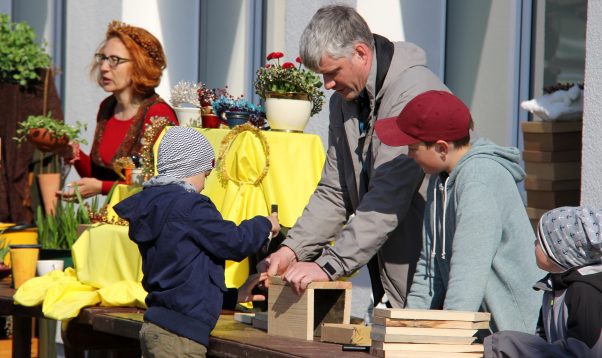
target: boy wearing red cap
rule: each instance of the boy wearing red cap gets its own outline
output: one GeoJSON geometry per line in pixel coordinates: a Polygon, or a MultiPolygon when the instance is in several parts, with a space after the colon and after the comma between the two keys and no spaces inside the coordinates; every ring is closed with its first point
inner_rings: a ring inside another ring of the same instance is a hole
{"type": "Polygon", "coordinates": [[[408,103],[398,116],[377,121],[375,129],[381,141],[390,146],[408,146],[408,153],[430,177],[423,226],[423,247],[408,298],[407,308],[423,309],[443,309],[467,311],[486,311],[492,314],[491,331],[512,330],[533,333],[536,327],[540,295],[529,286],[542,275],[531,254],[534,235],[516,184],[524,179],[525,174],[519,163],[520,153],[517,148],[499,146],[485,139],[470,143],[471,116],[468,109],[461,100],[448,92],[428,91],[417,96],[408,103]]]}

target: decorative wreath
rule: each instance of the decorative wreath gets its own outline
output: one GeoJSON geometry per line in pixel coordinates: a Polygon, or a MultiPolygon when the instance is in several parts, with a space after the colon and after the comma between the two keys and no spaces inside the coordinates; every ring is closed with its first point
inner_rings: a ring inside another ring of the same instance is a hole
{"type": "Polygon", "coordinates": [[[218,157],[217,170],[218,176],[225,185],[229,180],[239,185],[246,184],[256,185],[260,184],[267,174],[269,167],[269,146],[266,138],[262,133],[260,129],[248,123],[246,123],[235,127],[222,139],[218,157]],[[234,179],[230,176],[226,168],[226,157],[232,144],[236,140],[237,136],[246,131],[250,131],[260,140],[265,156],[265,166],[257,178],[251,182],[246,182],[234,179]]]}
{"type": "Polygon", "coordinates": [[[158,116],[154,116],[149,119],[151,123],[146,126],[141,143],[142,144],[140,156],[141,156],[141,166],[144,180],[147,180],[154,176],[154,157],[152,148],[156,138],[160,132],[166,125],[171,124],[167,118],[158,116]]]}

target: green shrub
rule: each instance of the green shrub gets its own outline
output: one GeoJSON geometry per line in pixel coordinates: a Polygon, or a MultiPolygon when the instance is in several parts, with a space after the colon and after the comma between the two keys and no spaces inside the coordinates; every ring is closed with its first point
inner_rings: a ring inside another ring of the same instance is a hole
{"type": "Polygon", "coordinates": [[[33,28],[24,22],[20,23],[13,23],[7,14],[1,13],[0,18],[0,82],[14,82],[24,86],[31,82],[39,79],[38,69],[47,68],[51,65],[51,60],[49,55],[45,53],[46,44],[36,42],[36,34],[33,28]]]}

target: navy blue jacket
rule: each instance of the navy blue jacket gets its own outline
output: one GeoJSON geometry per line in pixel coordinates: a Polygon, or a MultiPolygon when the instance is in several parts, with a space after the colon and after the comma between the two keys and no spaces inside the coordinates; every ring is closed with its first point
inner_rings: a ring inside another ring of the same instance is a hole
{"type": "Polygon", "coordinates": [[[210,199],[203,195],[186,191],[179,185],[172,184],[147,188],[124,200],[114,207],[118,215],[129,222],[129,237],[137,243],[142,257],[143,287],[148,293],[146,302],[148,309],[143,318],[169,331],[207,346],[209,335],[216,323],[222,307],[223,295],[226,291],[224,275],[225,260],[239,261],[258,251],[265,242],[272,227],[270,221],[263,216],[244,221],[238,227],[232,222],[224,220],[210,199]]]}

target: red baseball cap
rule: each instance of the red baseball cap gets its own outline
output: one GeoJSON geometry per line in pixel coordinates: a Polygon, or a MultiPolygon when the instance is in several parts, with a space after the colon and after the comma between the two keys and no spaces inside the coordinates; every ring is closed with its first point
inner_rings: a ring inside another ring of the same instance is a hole
{"type": "Polygon", "coordinates": [[[403,146],[421,142],[434,142],[438,140],[453,141],[461,139],[469,135],[470,112],[464,103],[450,92],[431,90],[418,95],[408,102],[398,116],[376,120],[375,130],[382,143],[391,146],[403,146]]]}

